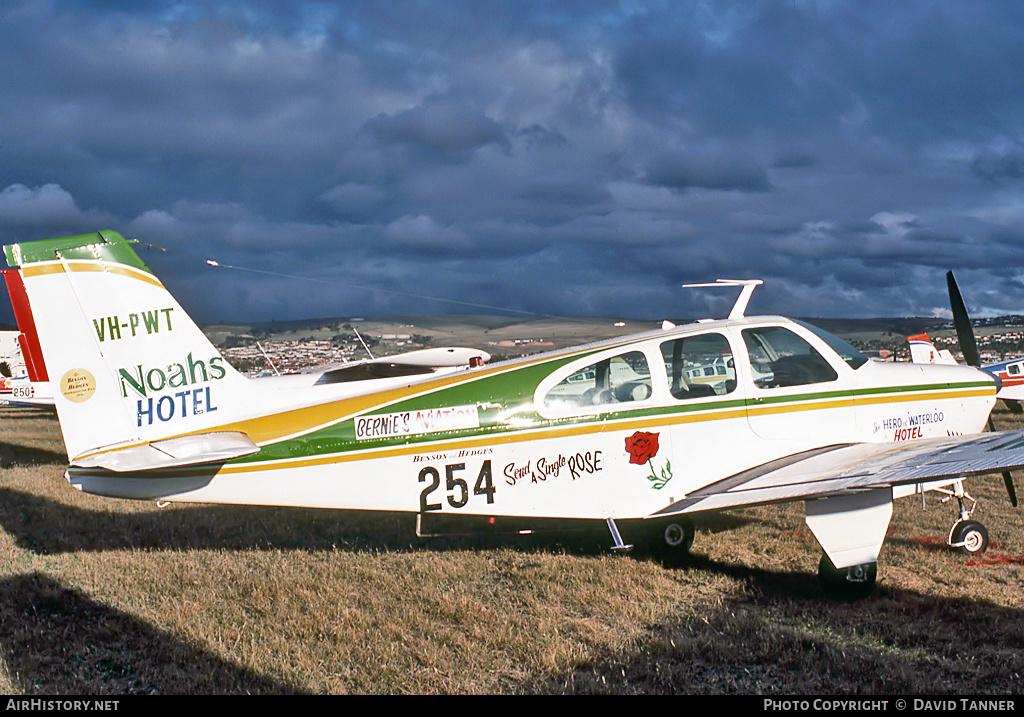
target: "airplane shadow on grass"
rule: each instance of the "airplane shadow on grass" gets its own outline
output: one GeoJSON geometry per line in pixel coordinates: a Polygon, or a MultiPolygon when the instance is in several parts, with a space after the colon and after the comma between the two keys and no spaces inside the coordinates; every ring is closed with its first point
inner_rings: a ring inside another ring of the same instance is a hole
{"type": "MultiPolygon", "coordinates": [[[[537,693],[678,694],[1014,694],[1024,662],[1024,621],[1020,610],[964,599],[948,599],[883,589],[876,599],[848,605],[810,599],[799,576],[704,561],[695,568],[720,571],[749,583],[745,593],[648,626],[637,639],[626,641],[621,648],[597,648],[553,676],[548,669],[533,678],[526,676],[512,691],[537,693]]],[[[44,574],[15,575],[0,582],[0,653],[12,684],[24,694],[298,694],[302,689],[224,659],[119,610],[98,602],[44,574]]]]}
{"type": "Polygon", "coordinates": [[[104,695],[153,694],[297,694],[298,689],[232,663],[151,626],[133,616],[97,602],[41,573],[16,575],[0,581],[0,650],[10,680],[25,694],[104,695]]]}
{"type": "MultiPolygon", "coordinates": [[[[1024,668],[1024,612],[976,598],[948,598],[880,585],[874,596],[851,604],[824,599],[814,575],[806,571],[765,570],[697,555],[676,568],[681,588],[693,584],[698,604],[691,605],[684,596],[675,615],[646,626],[640,636],[620,649],[597,648],[559,674],[523,678],[516,691],[592,693],[993,694],[1016,691],[1024,668]],[[723,575],[741,585],[704,604],[700,585],[723,575]]],[[[39,573],[0,580],[0,648],[10,679],[25,693],[108,694],[196,692],[288,693],[300,690],[223,659],[158,630],[138,618],[93,600],[39,573]]],[[[536,538],[533,543],[494,537],[468,544],[452,538],[420,548],[408,517],[252,507],[177,507],[141,513],[120,513],[83,509],[8,489],[0,491],[0,524],[23,548],[42,554],[123,549],[212,549],[383,550],[456,549],[461,546],[564,550],[562,539],[536,538]]],[[[579,536],[574,553],[607,554],[592,534],[579,536]]],[[[702,529],[727,529],[722,515],[702,529]]]]}
{"type": "Polygon", "coordinates": [[[254,506],[191,506],[172,505],[143,512],[125,512],[86,509],[4,487],[0,492],[0,527],[14,539],[18,547],[40,554],[53,554],[118,550],[289,549],[374,548],[399,550],[414,537],[412,529],[390,514],[360,514],[355,517],[342,517],[335,511],[254,506]]]}
{"type": "Polygon", "coordinates": [[[65,453],[34,447],[24,446],[13,443],[0,441],[0,468],[5,468],[22,465],[66,464],[66,457],[65,453]]]}
{"type": "MultiPolygon", "coordinates": [[[[509,547],[521,549],[560,550],[576,554],[606,554],[612,542],[605,524],[595,521],[562,521],[533,524],[540,529],[526,535],[519,532],[523,525],[500,520],[492,524],[486,519],[450,522],[444,518],[424,523],[426,537],[417,536],[414,516],[392,513],[252,506],[218,506],[174,505],[143,512],[130,513],[86,509],[9,488],[0,488],[0,527],[13,537],[19,547],[40,554],[136,549],[183,550],[222,549],[299,549],[306,550],[329,549],[407,551],[509,547]]],[[[706,527],[719,531],[744,524],[745,518],[715,515],[706,527]]]]}
{"type": "Polygon", "coordinates": [[[943,597],[880,585],[872,597],[850,603],[825,600],[808,576],[696,559],[690,569],[724,574],[745,583],[745,589],[720,602],[710,601],[679,612],[679,616],[647,626],[643,634],[623,649],[606,648],[555,676],[547,676],[528,689],[537,693],[617,694],[907,695],[913,694],[1002,696],[1020,693],[1020,675],[1024,673],[1024,610],[972,597],[943,597]]]}

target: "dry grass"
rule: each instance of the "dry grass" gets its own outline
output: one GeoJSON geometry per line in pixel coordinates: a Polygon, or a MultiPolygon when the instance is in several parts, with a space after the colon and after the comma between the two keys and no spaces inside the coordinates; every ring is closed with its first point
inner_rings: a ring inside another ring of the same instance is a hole
{"type": "MultiPolygon", "coordinates": [[[[81,495],[62,480],[65,459],[56,419],[41,411],[0,408],[0,693],[245,693],[957,693],[1004,694],[1017,692],[1024,669],[1024,624],[1020,591],[1024,560],[1021,514],[1008,506],[999,477],[972,482],[968,489],[982,501],[975,516],[989,526],[994,544],[983,559],[964,559],[943,545],[954,514],[950,505],[923,510],[911,499],[899,501],[881,559],[877,594],[857,603],[836,603],[822,597],[815,578],[820,551],[804,525],[801,504],[730,513],[699,523],[692,563],[670,570],[648,559],[610,555],[604,531],[567,537],[499,538],[418,541],[409,518],[296,510],[191,506],[166,508],[81,495]]],[[[998,412],[998,422],[1006,427],[1015,417],[998,412]]]]}

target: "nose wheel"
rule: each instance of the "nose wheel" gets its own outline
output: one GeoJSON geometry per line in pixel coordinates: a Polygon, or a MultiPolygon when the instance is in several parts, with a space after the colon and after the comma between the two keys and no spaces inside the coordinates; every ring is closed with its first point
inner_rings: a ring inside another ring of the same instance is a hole
{"type": "Polygon", "coordinates": [[[966,555],[971,556],[984,553],[988,546],[989,540],[987,529],[982,523],[972,520],[960,520],[952,527],[948,541],[951,547],[966,555]]]}
{"type": "Polygon", "coordinates": [[[952,497],[956,497],[959,507],[959,518],[952,527],[948,539],[948,544],[963,554],[970,556],[981,554],[988,548],[989,538],[987,528],[980,522],[972,519],[972,515],[977,502],[964,489],[962,481],[958,481],[953,484],[952,497]],[[970,508],[966,507],[965,500],[971,503],[970,508]]]}

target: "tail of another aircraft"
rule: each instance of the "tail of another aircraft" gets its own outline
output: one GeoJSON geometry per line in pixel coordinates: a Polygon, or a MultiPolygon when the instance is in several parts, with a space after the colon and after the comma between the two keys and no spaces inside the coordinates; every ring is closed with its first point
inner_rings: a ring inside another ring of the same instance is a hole
{"type": "Polygon", "coordinates": [[[936,349],[932,342],[926,333],[908,337],[911,354],[911,361],[914,363],[927,364],[941,364],[956,365],[957,361],[950,351],[944,349],[940,350],[936,349]]]}
{"type": "Polygon", "coordinates": [[[19,405],[44,406],[53,406],[54,402],[46,369],[39,343],[38,336],[20,271],[15,269],[8,269],[3,271],[19,332],[17,338],[21,356],[25,369],[25,374],[11,381],[11,395],[10,402],[19,405]]]}
{"type": "Polygon", "coordinates": [[[48,380],[35,325],[29,305],[27,296],[20,272],[16,270],[4,270],[3,272],[19,332],[18,341],[29,379],[33,382],[44,382],[48,380]]]}
{"type": "Polygon", "coordinates": [[[5,246],[8,263],[19,268],[42,356],[42,363],[49,376],[69,458],[74,464],[119,470],[142,469],[222,460],[255,452],[256,446],[243,434],[219,431],[215,428],[237,417],[253,391],[247,378],[235,372],[125,240],[115,232],[105,232],[5,246]]]}

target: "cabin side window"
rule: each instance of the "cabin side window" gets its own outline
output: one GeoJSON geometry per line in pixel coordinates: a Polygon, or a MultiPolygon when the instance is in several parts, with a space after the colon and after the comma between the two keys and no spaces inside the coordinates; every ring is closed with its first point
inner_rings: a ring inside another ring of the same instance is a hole
{"type": "Polygon", "coordinates": [[[696,336],[690,336],[662,343],[661,350],[672,396],[680,400],[694,399],[731,393],[736,387],[736,376],[734,358],[728,341],[722,334],[710,333],[696,336]]]}
{"type": "Polygon", "coordinates": [[[575,372],[551,388],[544,396],[543,405],[547,408],[556,410],[642,401],[649,398],[653,391],[648,363],[643,352],[633,351],[598,361],[575,372]]]}
{"type": "Polygon", "coordinates": [[[838,380],[838,375],[831,365],[803,338],[783,327],[763,327],[743,330],[742,334],[747,348],[755,385],[761,388],[773,388],[804,385],[838,380]]]}

